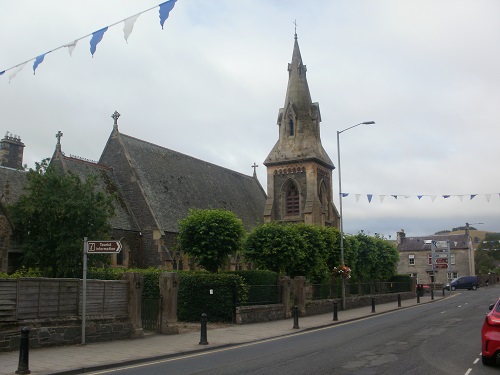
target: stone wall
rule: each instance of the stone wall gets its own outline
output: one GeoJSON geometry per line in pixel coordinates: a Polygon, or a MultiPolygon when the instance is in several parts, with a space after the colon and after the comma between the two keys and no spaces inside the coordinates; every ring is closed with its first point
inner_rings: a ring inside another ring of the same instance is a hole
{"type": "Polygon", "coordinates": [[[285,319],[285,304],[274,304],[272,305],[241,306],[236,308],[236,324],[244,324],[277,320],[285,319]]]}
{"type": "MultiPolygon", "coordinates": [[[[346,300],[346,309],[352,309],[360,307],[371,306],[372,298],[375,298],[375,305],[394,302],[397,303],[397,297],[398,293],[391,293],[389,294],[371,296],[370,295],[355,297],[348,297],[346,300]]],[[[329,313],[333,313],[333,299],[328,299],[324,300],[320,300],[308,301],[306,305],[306,316],[308,316],[329,313]]],[[[410,299],[414,297],[412,292],[400,292],[401,300],[410,299]]],[[[341,311],[341,299],[338,299],[338,311],[341,311]]]]}
{"type": "MultiPolygon", "coordinates": [[[[30,327],[30,348],[36,348],[54,346],[59,346],[81,344],[82,340],[82,332],[81,319],[77,318],[65,318],[61,319],[43,319],[19,321],[14,323],[2,323],[0,327],[0,351],[6,351],[19,350],[20,337],[22,327],[30,327]]],[[[117,340],[130,338],[133,330],[131,322],[127,315],[122,316],[106,316],[87,318],[86,331],[86,343],[117,340]]]]}

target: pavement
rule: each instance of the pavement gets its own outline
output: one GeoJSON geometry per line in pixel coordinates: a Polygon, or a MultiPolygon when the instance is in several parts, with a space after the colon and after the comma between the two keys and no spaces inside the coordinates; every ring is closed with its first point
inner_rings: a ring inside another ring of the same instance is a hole
{"type": "MultiPolygon", "coordinates": [[[[436,302],[449,296],[443,297],[440,292],[432,299],[430,295],[424,295],[418,303],[416,298],[401,301],[401,307],[395,302],[376,305],[374,313],[371,306],[344,310],[340,310],[340,304],[336,322],[333,318],[333,307],[332,313],[303,317],[299,317],[298,322],[299,328],[293,328],[294,322],[293,318],[276,321],[239,325],[224,325],[214,329],[210,324],[207,334],[208,345],[200,345],[201,335],[201,328],[197,331],[173,335],[147,334],[142,338],[70,346],[30,349],[28,367],[32,375],[53,374],[80,374],[145,362],[159,360],[186,354],[192,354],[215,349],[260,341],[287,335],[291,335],[308,330],[340,324],[419,305],[426,303],[436,302]]],[[[19,351],[0,352],[0,374],[15,374],[19,366],[19,351]]]]}

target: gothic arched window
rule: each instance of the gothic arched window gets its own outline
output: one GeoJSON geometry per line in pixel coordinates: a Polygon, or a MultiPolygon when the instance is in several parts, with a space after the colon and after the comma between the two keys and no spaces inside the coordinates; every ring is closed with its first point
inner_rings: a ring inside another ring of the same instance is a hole
{"type": "Polygon", "coordinates": [[[293,136],[295,131],[294,127],[294,123],[292,119],[289,119],[289,135],[292,136],[293,136]]]}
{"type": "Polygon", "coordinates": [[[291,182],[286,191],[286,215],[298,215],[300,212],[299,207],[299,193],[297,188],[295,184],[292,183],[291,182]]]}

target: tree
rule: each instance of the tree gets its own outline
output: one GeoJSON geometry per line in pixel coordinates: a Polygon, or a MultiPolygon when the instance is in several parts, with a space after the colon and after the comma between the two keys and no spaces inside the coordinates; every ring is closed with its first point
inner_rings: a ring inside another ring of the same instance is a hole
{"type": "Polygon", "coordinates": [[[330,263],[334,264],[338,256],[338,247],[337,243],[339,230],[306,224],[286,224],[273,222],[264,224],[256,228],[248,235],[244,245],[244,253],[245,259],[254,263],[257,267],[293,277],[298,276],[304,276],[313,282],[321,282],[328,274],[330,263]]]}
{"type": "Polygon", "coordinates": [[[191,209],[187,217],[179,222],[180,230],[179,229],[178,242],[181,250],[190,256],[195,257],[199,266],[213,273],[217,272],[221,266],[226,263],[229,255],[235,253],[240,250],[245,233],[243,223],[235,214],[228,210],[210,209],[191,209]]]}
{"type": "MultiPolygon", "coordinates": [[[[23,264],[27,267],[40,268],[47,276],[56,277],[78,277],[82,275],[82,262],[83,242],[84,236],[93,239],[107,239],[111,228],[108,221],[114,212],[113,203],[113,196],[97,191],[95,176],[89,176],[86,180],[82,181],[79,176],[71,173],[62,173],[60,169],[49,166],[49,159],[45,159],[27,172],[27,184],[25,192],[13,206],[9,207],[12,216],[14,227],[14,237],[21,245],[23,252],[23,264]]],[[[93,255],[89,261],[89,265],[106,258],[93,255]]]]}

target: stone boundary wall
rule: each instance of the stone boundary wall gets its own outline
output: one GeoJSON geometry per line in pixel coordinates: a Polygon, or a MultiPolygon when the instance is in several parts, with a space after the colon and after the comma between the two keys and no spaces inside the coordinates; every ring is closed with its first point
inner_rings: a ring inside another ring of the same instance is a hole
{"type": "MultiPolygon", "coordinates": [[[[309,301],[306,305],[306,316],[316,315],[328,313],[333,313],[333,305],[334,299],[328,299],[322,300],[309,301]]],[[[366,295],[367,296],[351,297],[346,298],[346,309],[351,309],[360,307],[371,306],[372,300],[372,296],[366,295]]],[[[397,297],[398,293],[389,293],[391,294],[374,295],[376,305],[393,302],[397,304],[397,297]]],[[[414,297],[412,292],[400,292],[401,300],[410,299],[414,297]]],[[[341,299],[338,299],[338,311],[341,311],[341,299]]]]}
{"type": "Polygon", "coordinates": [[[241,306],[236,308],[236,324],[244,324],[277,320],[285,319],[285,304],[274,304],[272,305],[265,305],[245,306],[241,306]]]}
{"type": "MultiPolygon", "coordinates": [[[[0,351],[8,351],[19,350],[21,328],[26,327],[30,327],[30,348],[36,348],[54,346],[59,346],[81,344],[82,323],[80,318],[62,318],[60,319],[46,319],[28,320],[9,323],[2,323],[0,326],[0,351]]],[[[130,338],[133,331],[133,328],[128,315],[117,316],[117,314],[112,316],[88,317],[86,327],[86,343],[99,342],[126,339],[130,338]]]]}

